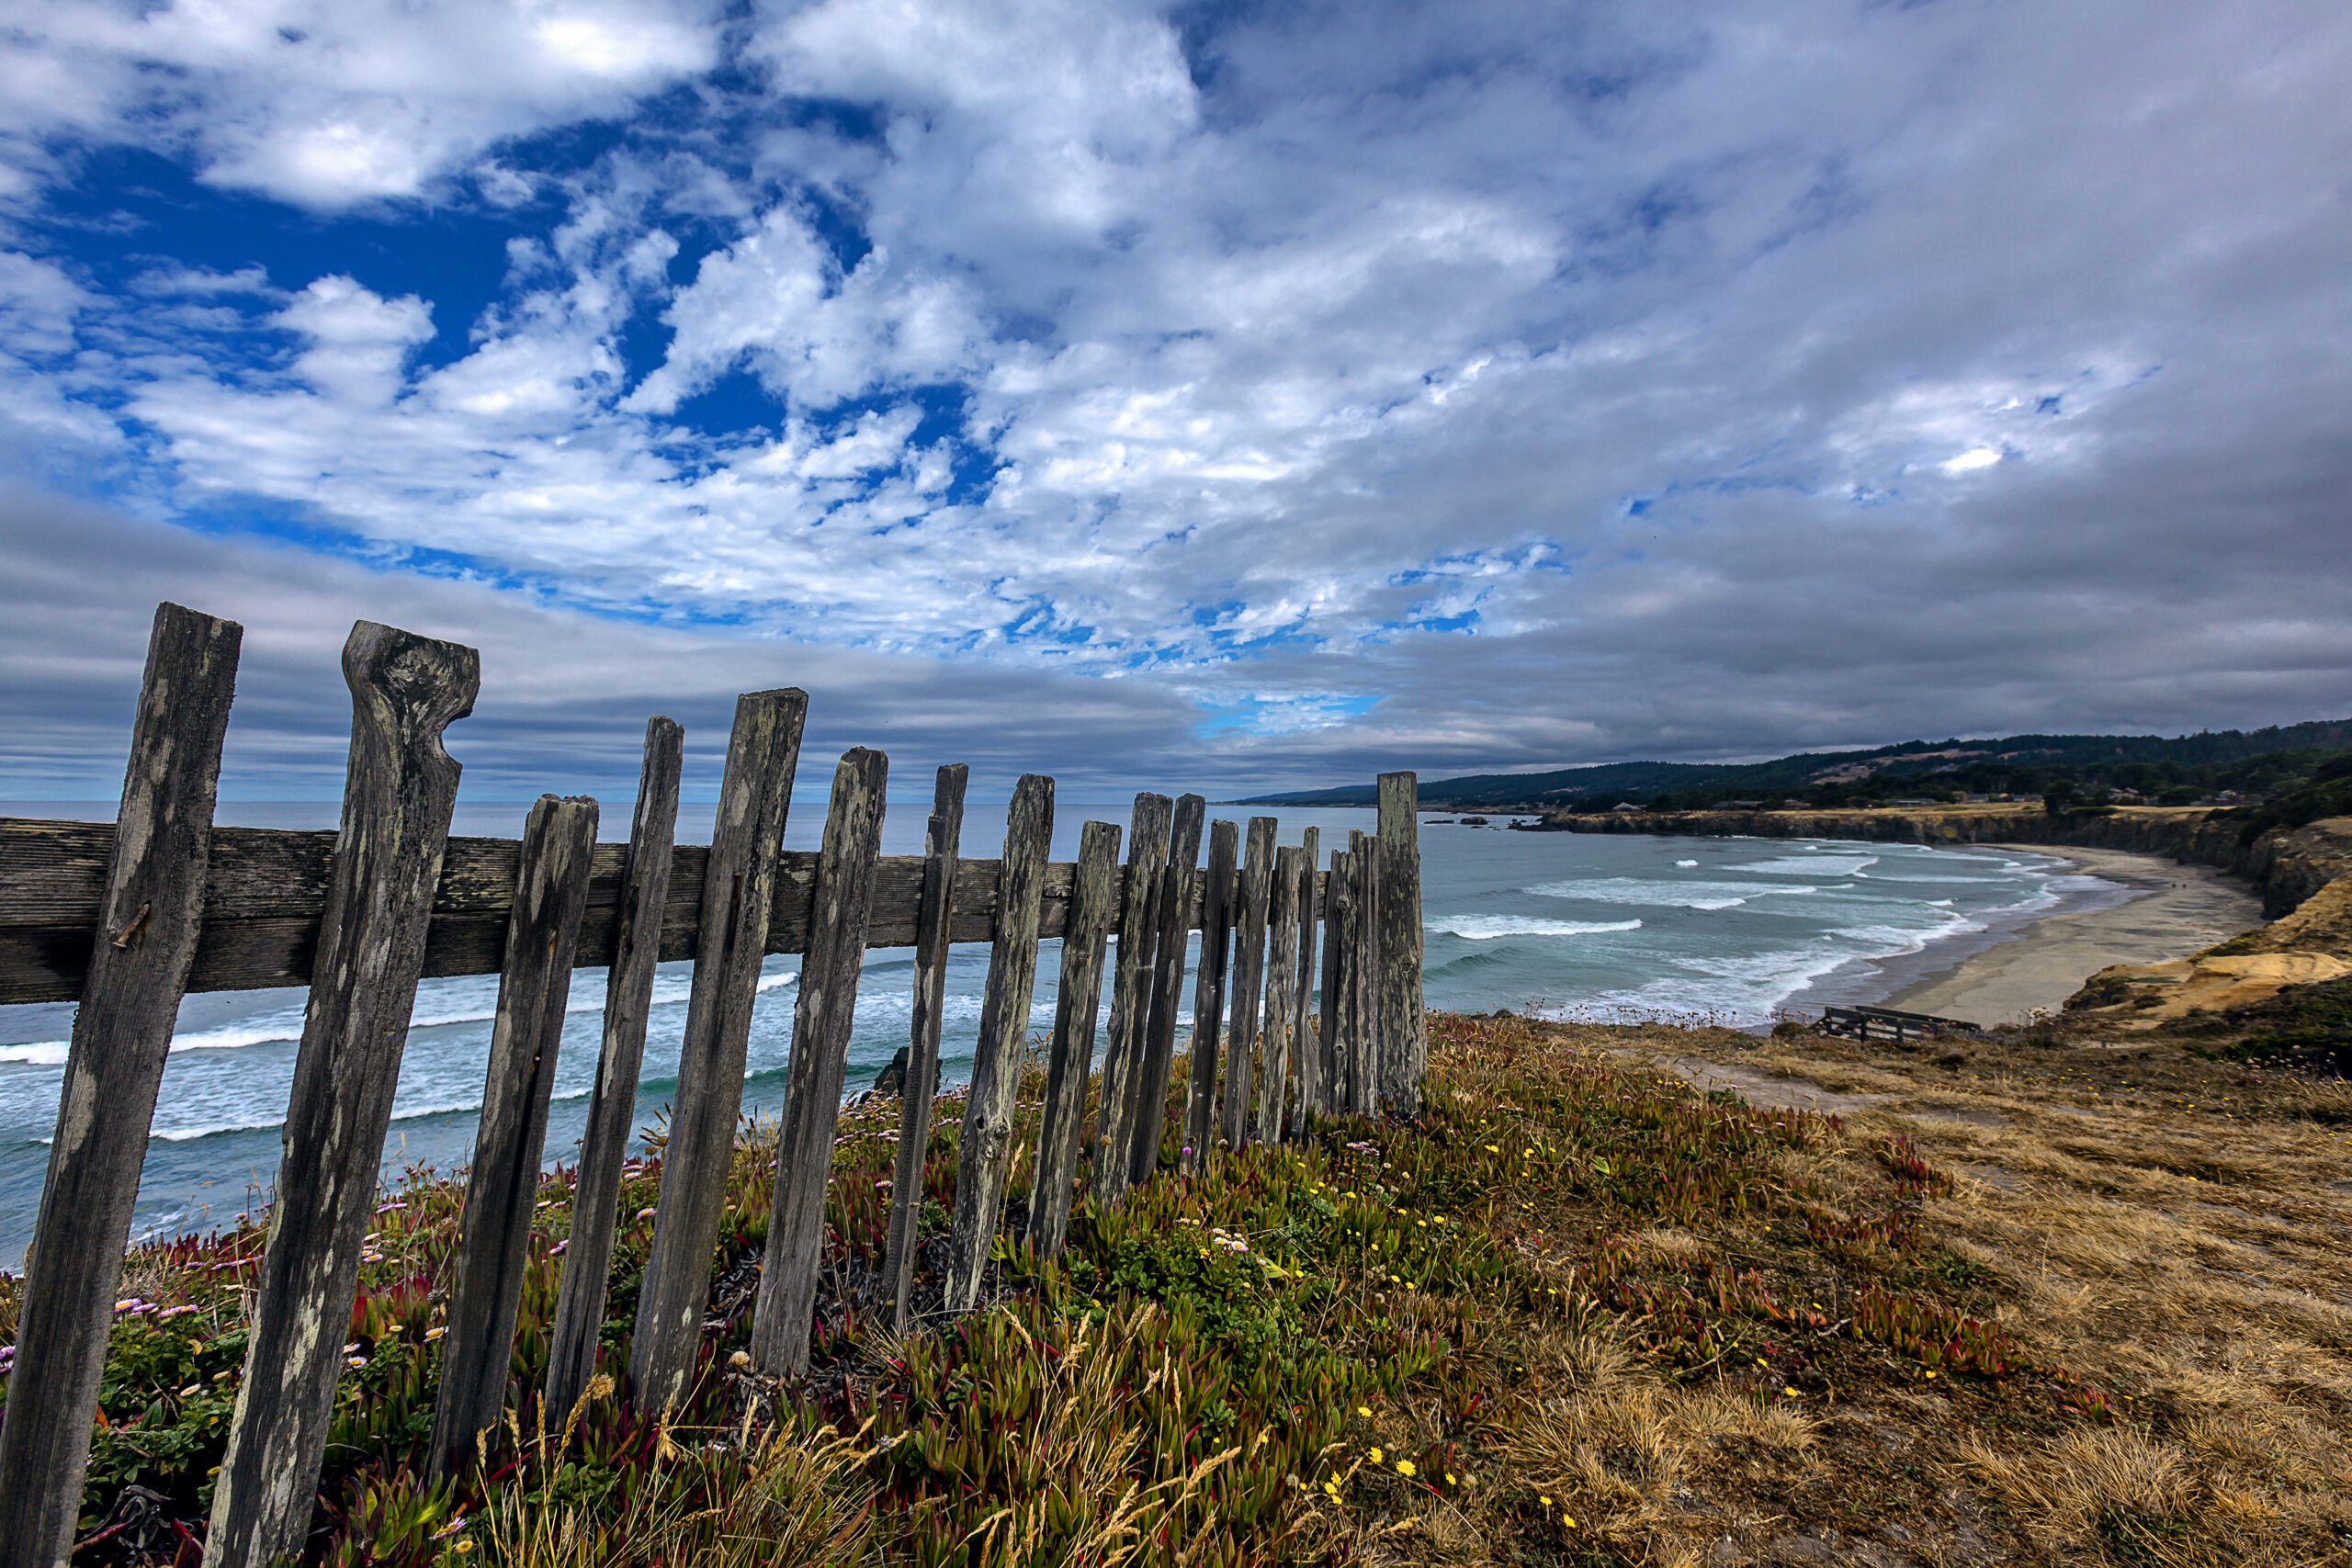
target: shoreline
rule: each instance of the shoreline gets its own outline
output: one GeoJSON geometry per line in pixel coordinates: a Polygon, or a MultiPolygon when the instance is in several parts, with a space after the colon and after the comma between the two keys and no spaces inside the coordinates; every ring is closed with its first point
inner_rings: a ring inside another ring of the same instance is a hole
{"type": "Polygon", "coordinates": [[[2264,923],[2261,898],[2239,879],[2212,867],[2177,863],[2156,855],[2075,846],[2003,845],[2064,860],[2077,872],[2121,885],[2132,892],[2107,908],[2046,916],[1934,970],[1912,976],[1875,1004],[1996,1027],[2020,1023],[2036,1012],[2055,1010],[2097,971],[2116,964],[2147,964],[2182,958],[2264,923]]]}

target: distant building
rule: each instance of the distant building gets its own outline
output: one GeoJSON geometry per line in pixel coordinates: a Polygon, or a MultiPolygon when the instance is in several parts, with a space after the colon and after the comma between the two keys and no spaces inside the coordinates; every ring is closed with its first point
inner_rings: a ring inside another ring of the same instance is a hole
{"type": "Polygon", "coordinates": [[[1621,802],[1611,808],[1614,811],[1621,812],[1641,812],[1645,808],[1639,805],[1629,802],[1621,802]]]}
{"type": "Polygon", "coordinates": [[[1940,803],[1926,797],[1899,797],[1888,803],[1894,807],[1923,807],[1934,806],[1940,803]]]}
{"type": "Polygon", "coordinates": [[[1751,811],[1760,809],[1763,803],[1759,800],[1733,800],[1721,803],[1721,809],[1751,811]]]}

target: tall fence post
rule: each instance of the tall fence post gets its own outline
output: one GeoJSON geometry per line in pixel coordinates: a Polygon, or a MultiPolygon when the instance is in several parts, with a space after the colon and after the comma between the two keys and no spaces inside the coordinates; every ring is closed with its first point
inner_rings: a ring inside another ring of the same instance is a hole
{"type": "Polygon", "coordinates": [[[1058,1253],[1065,1244],[1101,990],[1105,943],[1113,912],[1121,829],[1114,824],[1087,821],[1084,826],[1065,921],[1057,1006],[1028,1226],[1030,1243],[1042,1258],[1058,1253]]]}
{"type": "Polygon", "coordinates": [[[1318,873],[1318,829],[1310,826],[1302,832],[1299,901],[1297,908],[1298,940],[1295,1001],[1293,1015],[1296,1112],[1293,1119],[1294,1137],[1305,1139],[1308,1116],[1324,1112],[1320,1050],[1314,1003],[1318,982],[1317,927],[1323,912],[1318,873]]]}
{"type": "Polygon", "coordinates": [[[1143,792],[1136,796],[1122,890],[1118,949],[1094,1144],[1093,1194],[1097,1202],[1114,1202],[1127,1190],[1136,1101],[1136,1086],[1142,1068],[1158,935],[1159,896],[1171,829],[1172,800],[1166,796],[1143,792]]]}
{"type": "Polygon", "coordinates": [[[1190,943],[1191,910],[1205,815],[1205,799],[1198,795],[1180,795],[1175,806],[1165,875],[1159,888],[1159,937],[1153,967],[1149,1016],[1136,1087],[1128,1178],[1130,1184],[1142,1184],[1156,1171],[1172,1066],[1174,1038],[1190,943]]]}
{"type": "Polygon", "coordinates": [[[957,1201],[951,1230],[944,1305],[952,1313],[968,1312],[977,1303],[1004,1196],[1035,979],[1045,879],[1050,850],[1054,796],[1053,779],[1030,773],[1020,778],[1010,807],[999,891],[997,927],[958,1152],[957,1201]]]}
{"type": "Polygon", "coordinates": [[[1348,1010],[1347,1031],[1353,1046],[1350,1074],[1351,1114],[1364,1116],[1375,1115],[1379,1107],[1379,1076],[1383,1044],[1375,1002],[1380,863],[1376,842],[1360,830],[1351,830],[1351,867],[1355,884],[1354,904],[1350,925],[1351,947],[1343,956],[1342,1001],[1348,1010]]]}
{"type": "Polygon", "coordinates": [[[1427,1025],[1422,989],[1423,934],[1420,911],[1416,774],[1401,771],[1378,776],[1377,1010],[1381,1058],[1380,1097],[1395,1115],[1418,1117],[1427,1061],[1427,1025]]]}
{"type": "Polygon", "coordinates": [[[883,1280],[888,1295],[894,1333],[906,1330],[922,1209],[925,1200],[923,1176],[930,1139],[933,1096],[939,1067],[945,969],[950,949],[954,890],[968,767],[963,764],[947,764],[936,771],[933,808],[927,826],[925,859],[917,914],[915,974],[908,1069],[901,1089],[901,1122],[896,1156],[883,1280]]]}
{"type": "Polygon", "coordinates": [[[1201,903],[1201,953],[1196,975],[1182,1161],[1184,1168],[1195,1169],[1204,1165],[1216,1137],[1218,1071],[1238,832],[1235,823],[1219,819],[1211,824],[1207,868],[1201,903]]]}
{"type": "Polygon", "coordinates": [[[732,1158],[752,1018],[765,947],[779,857],[808,699],[804,691],[787,688],[739,696],[705,880],[696,958],[653,1235],[631,1344],[631,1382],[638,1408],[659,1414],[683,1402],[699,1353],[711,1265],[732,1158]]]}
{"type": "Polygon", "coordinates": [[[1347,1076],[1352,1042],[1343,1038],[1347,1020],[1342,1002],[1345,967],[1342,955],[1350,949],[1349,929],[1354,905],[1355,881],[1347,851],[1332,850],[1323,895],[1323,947],[1319,996],[1318,1050],[1322,1090],[1320,1110],[1328,1114],[1346,1114],[1351,1107],[1347,1076]]]}
{"type": "Polygon", "coordinates": [[[617,904],[598,1065],[574,1187],[570,1237],[566,1246],[542,1406],[560,1427],[594,1377],[606,1299],[623,1170],[631,1136],[673,851],[683,753],[683,729],[667,716],[649,720],[627,860],[617,904]]]}
{"type": "Polygon", "coordinates": [[[1262,1058],[1254,1138],[1261,1142],[1278,1141],[1283,1136],[1287,1090],[1296,1069],[1295,1008],[1296,998],[1299,937],[1298,924],[1302,853],[1297,846],[1283,846],[1275,851],[1268,916],[1271,947],[1263,991],[1262,1058]]]}
{"type": "Polygon", "coordinates": [[[1254,1096],[1253,1060],[1258,1043],[1274,840],[1279,823],[1275,818],[1260,817],[1250,820],[1234,928],[1233,975],[1228,1057],[1222,1106],[1222,1134],[1227,1146],[1238,1151],[1249,1139],[1254,1096]]]}
{"type": "Polygon", "coordinates": [[[204,1560],[207,1568],[257,1568],[300,1549],[308,1529],[357,1276],[460,771],[441,745],[445,727],[471,711],[481,679],[476,650],[363,621],[354,626],[342,658],[355,705],[343,812],[283,1134],[284,1149],[239,1393],[214,1495],[204,1560]]]}
{"type": "Polygon", "coordinates": [[[887,789],[888,758],[878,750],[858,748],[843,755],[837,767],[812,895],[808,934],[795,1000],[794,1026],[769,1224],[750,1350],[756,1367],[771,1375],[802,1375],[808,1366],[814,1303],[823,1247],[826,1208],[845,1066],[872,904],[887,789]]]}
{"type": "Polygon", "coordinates": [[[220,753],[233,694],[243,627],[169,603],[158,605],[153,624],[100,917],[73,1032],[48,1169],[26,1266],[6,1414],[0,1414],[0,1565],[47,1568],[67,1560],[77,1518],[116,1293],[157,1094],[201,922],[220,753]]]}
{"type": "Polygon", "coordinates": [[[475,1149],[467,1184],[428,1460],[429,1473],[446,1477],[471,1457],[477,1433],[498,1427],[508,1384],[515,1319],[529,1263],[529,1241],[548,1111],[600,815],[595,800],[548,795],[533,805],[524,830],[475,1149]]]}

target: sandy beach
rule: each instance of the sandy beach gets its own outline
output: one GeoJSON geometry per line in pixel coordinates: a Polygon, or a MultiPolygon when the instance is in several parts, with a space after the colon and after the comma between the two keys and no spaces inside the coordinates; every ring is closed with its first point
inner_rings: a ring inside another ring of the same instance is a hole
{"type": "Polygon", "coordinates": [[[2210,868],[2177,864],[2166,859],[2106,850],[2071,847],[2062,850],[2036,849],[2035,852],[2058,855],[2086,872],[2134,888],[2138,895],[2110,909],[2056,916],[2022,927],[2013,937],[1912,982],[1884,999],[1883,1005],[1993,1026],[2018,1022],[2033,1012],[2057,1008],[2095,972],[2109,964],[2153,963],[2183,957],[2263,923],[2259,898],[2245,886],[2210,868]]]}

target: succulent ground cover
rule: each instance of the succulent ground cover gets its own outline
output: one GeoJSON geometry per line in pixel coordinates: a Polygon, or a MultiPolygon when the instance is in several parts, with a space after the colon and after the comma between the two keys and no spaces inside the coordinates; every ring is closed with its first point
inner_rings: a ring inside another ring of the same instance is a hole
{"type": "MultiPolygon", "coordinates": [[[[845,1112],[828,1215],[832,1232],[811,1378],[777,1386],[749,1369],[746,1345],[769,1198],[773,1129],[743,1129],[715,1269],[704,1376],[686,1408],[638,1413],[602,1378],[574,1412],[540,1412],[535,1400],[571,1213],[568,1176],[548,1179],[516,1347],[512,1421],[455,1487],[421,1481],[461,1185],[420,1170],[383,1200],[354,1312],[311,1559],[346,1564],[1132,1563],[2300,1562],[2326,1560],[2351,1533],[2352,1321],[2341,1261],[2352,1217],[2352,1101],[2341,1089],[2134,1036],[2126,1051],[2064,1030],[1907,1052],[1802,1036],[1436,1015],[1427,1112],[1415,1123],[1328,1122],[1305,1145],[1254,1148],[1179,1175],[1174,1115],[1159,1178],[1112,1211],[1080,1206],[1063,1258],[1040,1261],[1020,1235],[1025,1173],[1017,1169],[985,1310],[896,1336],[861,1302],[885,1238],[896,1102],[845,1112]]],[[[243,1292],[263,1238],[254,1226],[139,1250],[127,1271],[85,1499],[84,1562],[192,1562],[243,1360],[243,1292]]],[[[617,1369],[658,1194],[658,1156],[626,1183],[607,1344],[617,1369]]],[[[926,1231],[944,1231],[956,1168],[953,1099],[924,1166],[926,1231]]]]}

